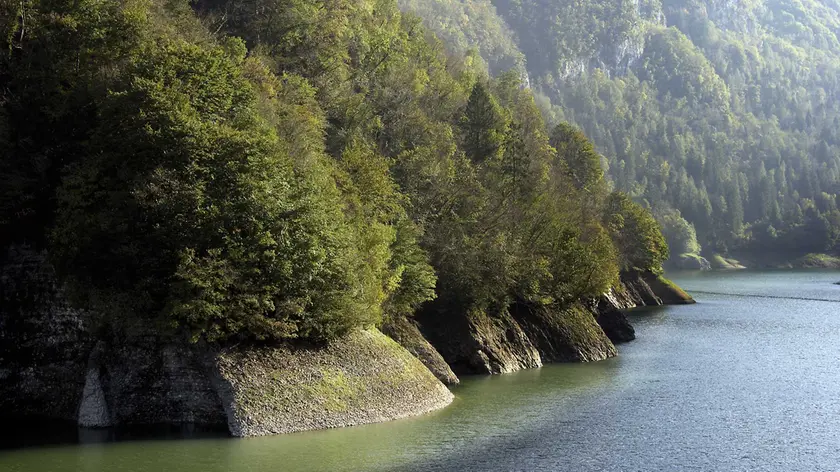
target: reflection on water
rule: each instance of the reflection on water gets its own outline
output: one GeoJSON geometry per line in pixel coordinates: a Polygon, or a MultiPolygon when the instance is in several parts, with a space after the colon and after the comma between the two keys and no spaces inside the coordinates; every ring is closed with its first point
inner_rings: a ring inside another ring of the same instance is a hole
{"type": "Polygon", "coordinates": [[[116,428],[79,428],[75,421],[17,417],[0,417],[3,427],[0,431],[0,450],[81,444],[93,444],[126,441],[139,441],[156,440],[160,441],[211,438],[228,438],[227,426],[199,426],[190,424],[180,425],[153,425],[116,428]]]}
{"type": "Polygon", "coordinates": [[[0,471],[259,471],[458,470],[565,470],[586,471],[697,470],[840,471],[840,456],[836,444],[840,427],[840,342],[840,319],[836,303],[789,299],[795,297],[840,300],[840,287],[831,284],[840,279],[836,272],[775,272],[757,273],[677,274],[674,278],[688,290],[745,295],[778,295],[785,299],[723,295],[697,294],[698,305],[636,310],[630,316],[637,329],[637,341],[619,346],[619,358],[585,365],[557,365],[501,376],[464,378],[452,406],[425,416],[376,425],[243,440],[203,436],[179,440],[152,440],[130,437],[131,441],[87,444],[0,450],[0,471]]]}

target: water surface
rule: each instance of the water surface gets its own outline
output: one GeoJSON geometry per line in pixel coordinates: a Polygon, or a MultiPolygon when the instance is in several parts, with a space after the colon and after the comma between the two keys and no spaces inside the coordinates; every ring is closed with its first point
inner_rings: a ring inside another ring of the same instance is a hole
{"type": "Polygon", "coordinates": [[[732,272],[671,274],[687,291],[695,293],[698,305],[646,309],[631,314],[639,339],[619,347],[619,358],[584,365],[556,365],[502,376],[466,378],[455,391],[456,401],[444,410],[416,418],[375,425],[244,440],[215,437],[97,442],[98,436],[83,432],[88,443],[0,449],[0,471],[229,471],[233,472],[262,471],[456,470],[683,471],[840,471],[840,289],[838,272],[732,272]]]}

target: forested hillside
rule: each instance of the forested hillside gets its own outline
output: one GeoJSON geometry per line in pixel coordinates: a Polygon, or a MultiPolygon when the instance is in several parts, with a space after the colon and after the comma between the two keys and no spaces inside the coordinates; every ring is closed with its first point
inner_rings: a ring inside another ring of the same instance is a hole
{"type": "MultiPolygon", "coordinates": [[[[840,106],[840,6],[835,2],[779,0],[616,0],[573,2],[566,0],[402,1],[403,8],[418,10],[432,29],[453,37],[451,29],[460,24],[463,36],[477,38],[473,46],[479,52],[503,50],[510,40],[506,36],[483,38],[472,31],[483,27],[477,22],[425,14],[433,5],[465,4],[446,7],[451,11],[481,11],[482,23],[490,23],[494,13],[512,32],[512,39],[523,55],[538,104],[550,122],[570,122],[582,128],[609,162],[608,173],[615,187],[650,206],[665,227],[674,254],[703,250],[705,254],[758,252],[791,255],[837,251],[840,222],[837,199],[840,176],[840,141],[838,137],[840,106]],[[699,241],[690,240],[695,231],[699,241]]],[[[497,56],[490,54],[487,61],[494,65],[497,56]]]]}
{"type": "MultiPolygon", "coordinates": [[[[76,303],[92,310],[96,330],[128,329],[139,325],[186,331],[194,338],[215,341],[247,339],[329,339],[354,327],[378,324],[386,316],[410,316],[422,303],[437,300],[444,312],[502,309],[514,301],[534,306],[561,306],[601,294],[617,282],[620,269],[658,270],[668,251],[657,224],[643,207],[605,183],[600,158],[584,135],[567,125],[548,128],[520,71],[488,78],[485,66],[496,72],[523,64],[505,24],[486,12],[480,31],[450,30],[459,42],[448,49],[412,16],[401,14],[394,0],[199,0],[1,0],[0,7],[3,47],[0,57],[0,241],[3,246],[23,243],[46,249],[76,303]],[[482,49],[486,63],[458,48],[490,36],[497,45],[482,49]]],[[[763,179],[776,179],[776,168],[768,164],[763,179]]],[[[655,128],[662,118],[643,122],[655,128]]]]}

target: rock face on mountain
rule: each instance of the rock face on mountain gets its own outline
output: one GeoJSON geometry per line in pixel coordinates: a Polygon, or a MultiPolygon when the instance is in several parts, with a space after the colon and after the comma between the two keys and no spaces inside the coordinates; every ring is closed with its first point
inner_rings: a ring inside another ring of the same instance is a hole
{"type": "Polygon", "coordinates": [[[354,332],[323,347],[277,347],[224,349],[214,354],[211,361],[218,392],[225,410],[231,434],[235,436],[254,436],[337,427],[384,421],[428,412],[448,405],[453,399],[452,393],[417,359],[394,341],[375,329],[354,332]]]}
{"type": "Polygon", "coordinates": [[[615,356],[617,352],[613,344],[597,323],[592,313],[582,305],[578,304],[562,310],[556,310],[545,308],[534,309],[529,307],[515,306],[511,308],[514,317],[538,350],[542,362],[587,362],[601,360],[615,356]]]}
{"type": "Polygon", "coordinates": [[[458,378],[437,350],[425,339],[414,321],[402,316],[388,317],[380,328],[382,332],[393,339],[416,357],[442,382],[447,385],[455,385],[459,383],[458,378]]]}
{"type": "Polygon", "coordinates": [[[423,334],[440,353],[456,374],[490,374],[505,373],[527,368],[538,367],[548,362],[583,362],[601,360],[617,355],[614,344],[635,339],[635,331],[621,311],[640,306],[652,306],[675,303],[694,303],[690,297],[662,277],[650,273],[629,272],[621,274],[620,285],[596,300],[571,306],[565,309],[533,308],[515,304],[499,313],[492,314],[476,311],[461,315],[428,310],[418,315],[419,327],[423,334]]]}
{"type": "Polygon", "coordinates": [[[95,332],[84,323],[94,317],[69,306],[44,253],[16,246],[3,255],[0,274],[0,415],[33,415],[72,420],[85,427],[163,424],[191,424],[227,428],[236,436],[251,436],[370,423],[424,413],[447,405],[454,398],[444,384],[457,384],[456,374],[496,374],[537,367],[547,362],[581,362],[602,360],[616,355],[615,343],[631,340],[636,335],[622,311],[636,306],[694,302],[688,295],[659,275],[635,272],[622,274],[620,285],[596,300],[559,309],[514,304],[496,313],[476,311],[457,316],[426,310],[416,320],[397,317],[386,320],[381,329],[357,330],[326,345],[245,345],[221,347],[189,342],[181,337],[134,329],[131,333],[95,332]]]}
{"type": "Polygon", "coordinates": [[[227,427],[234,436],[260,435],[375,422],[424,413],[447,405],[453,398],[450,392],[420,361],[394,341],[374,329],[358,331],[320,347],[278,346],[254,346],[223,349],[151,333],[92,333],[84,323],[85,314],[68,306],[45,255],[22,246],[7,252],[0,269],[0,415],[38,416],[76,421],[81,427],[102,427],[159,424],[187,424],[227,427]]]}
{"type": "Polygon", "coordinates": [[[81,426],[92,427],[145,424],[190,424],[224,426],[226,422],[221,403],[208,374],[202,348],[183,341],[161,339],[152,335],[137,335],[132,337],[106,342],[100,341],[91,352],[83,399],[79,407],[78,421],[81,426]]]}
{"type": "Polygon", "coordinates": [[[24,246],[10,248],[0,256],[0,411],[20,415],[40,415],[65,419],[75,419],[84,388],[88,358],[93,342],[84,325],[82,312],[71,307],[65,300],[51,267],[46,261],[45,254],[24,246]]]}
{"type": "Polygon", "coordinates": [[[507,310],[492,315],[476,310],[461,316],[454,316],[430,310],[419,315],[418,320],[423,334],[440,353],[456,374],[498,374],[542,366],[542,359],[536,347],[520,325],[507,310]]]}
{"type": "Polygon", "coordinates": [[[622,310],[632,308],[638,305],[635,301],[631,299],[626,289],[623,286],[617,289],[615,287],[598,299],[592,308],[596,321],[610,340],[615,344],[630,341],[635,339],[635,330],[628,320],[622,310]]]}

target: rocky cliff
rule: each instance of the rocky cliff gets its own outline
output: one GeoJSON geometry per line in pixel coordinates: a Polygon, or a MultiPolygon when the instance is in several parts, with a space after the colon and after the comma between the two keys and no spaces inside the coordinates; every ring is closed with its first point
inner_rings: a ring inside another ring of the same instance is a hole
{"type": "Polygon", "coordinates": [[[210,365],[226,415],[231,434],[235,436],[256,436],[346,426],[390,420],[425,413],[448,405],[454,396],[420,361],[394,341],[375,329],[356,332],[322,347],[278,347],[224,349],[211,355],[210,365]]]}
{"type": "Polygon", "coordinates": [[[621,274],[621,284],[598,299],[579,303],[562,309],[534,308],[519,303],[492,313],[476,310],[463,314],[454,314],[432,307],[420,313],[417,320],[422,333],[440,353],[456,374],[496,374],[537,367],[549,362],[582,362],[602,360],[616,355],[615,343],[630,341],[635,338],[635,331],[621,311],[640,306],[651,306],[676,303],[693,303],[692,298],[662,277],[649,273],[629,272],[621,274]]]}
{"type": "Polygon", "coordinates": [[[92,331],[85,325],[86,313],[69,307],[44,253],[18,246],[4,254],[0,271],[0,416],[36,416],[73,420],[83,427],[165,424],[228,427],[233,436],[251,436],[375,422],[424,413],[447,405],[454,398],[447,388],[411,353],[375,329],[354,332],[324,346],[241,346],[224,349],[148,332],[117,333],[92,331]]]}
{"type": "Polygon", "coordinates": [[[68,306],[50,265],[46,263],[45,254],[26,247],[14,247],[0,255],[0,412],[28,415],[33,414],[65,419],[75,419],[85,383],[88,358],[93,342],[83,322],[83,313],[68,306]]]}
{"type": "Polygon", "coordinates": [[[476,310],[458,315],[437,313],[433,305],[419,314],[416,320],[397,317],[386,320],[381,331],[373,328],[353,332],[326,345],[243,345],[223,347],[189,342],[180,337],[135,329],[131,332],[94,331],[84,323],[92,317],[68,304],[44,253],[18,246],[4,254],[0,271],[0,415],[34,415],[71,420],[84,427],[162,424],[203,425],[229,429],[233,436],[253,436],[370,423],[424,413],[447,405],[454,398],[444,384],[457,384],[457,374],[496,374],[537,367],[547,362],[587,362],[616,356],[615,344],[636,337],[622,310],[637,306],[693,302],[690,297],[665,279],[650,273],[624,273],[620,285],[596,300],[584,301],[561,309],[515,304],[492,312],[476,310]]]}

